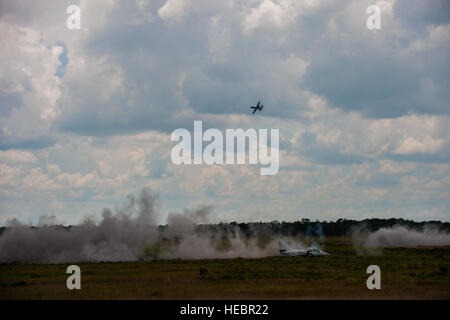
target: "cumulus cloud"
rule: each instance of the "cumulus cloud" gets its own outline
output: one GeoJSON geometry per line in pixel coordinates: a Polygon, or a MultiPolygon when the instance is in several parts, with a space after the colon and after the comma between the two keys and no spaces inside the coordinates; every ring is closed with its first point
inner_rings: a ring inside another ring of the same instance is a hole
{"type": "Polygon", "coordinates": [[[247,34],[251,33],[255,29],[261,28],[265,31],[272,29],[283,29],[296,22],[296,18],[310,8],[314,8],[320,5],[321,0],[306,0],[302,1],[282,0],[265,0],[261,1],[260,0],[258,5],[250,10],[243,20],[242,24],[244,32],[247,34]]]}
{"type": "Polygon", "coordinates": [[[187,14],[187,11],[190,5],[191,5],[190,0],[167,0],[167,1],[158,11],[159,16],[164,20],[170,20],[172,19],[177,21],[181,20],[182,17],[187,14]]]}
{"type": "Polygon", "coordinates": [[[35,163],[37,160],[36,156],[33,153],[29,151],[21,150],[5,150],[7,151],[0,150],[0,160],[1,162],[21,164],[22,162],[23,164],[30,163],[35,163]]]}
{"type": "Polygon", "coordinates": [[[0,113],[0,126],[3,130],[0,134],[0,142],[3,148],[11,146],[23,146],[27,147],[36,143],[39,147],[39,140],[43,141],[50,139],[49,129],[52,122],[58,114],[58,107],[57,102],[61,95],[60,87],[61,81],[55,74],[60,62],[58,58],[61,52],[61,47],[57,45],[47,46],[42,42],[39,32],[29,28],[13,25],[0,21],[0,28],[2,29],[1,46],[8,49],[0,50],[0,57],[4,63],[0,67],[0,99],[2,106],[0,113]]]}
{"type": "Polygon", "coordinates": [[[434,139],[430,136],[423,137],[423,141],[417,141],[412,137],[408,137],[404,140],[401,143],[393,152],[395,154],[402,154],[425,153],[434,153],[438,151],[444,145],[445,141],[444,139],[434,139]]]}
{"type": "Polygon", "coordinates": [[[121,2],[108,0],[81,2],[82,29],[74,31],[65,27],[67,1],[51,0],[44,5],[23,1],[1,1],[0,6],[0,150],[0,172],[1,218],[17,216],[36,220],[39,215],[59,211],[72,223],[88,206],[92,212],[143,186],[164,190],[162,196],[171,208],[181,210],[183,203],[218,204],[212,218],[219,212],[224,219],[295,219],[307,214],[319,218],[329,218],[395,215],[412,218],[426,217],[448,220],[449,207],[450,133],[448,125],[450,28],[448,1],[379,1],[382,11],[382,29],[375,32],[366,29],[366,9],[373,1],[264,0],[250,1],[196,1],[182,0],[121,2]],[[170,132],[177,128],[191,128],[194,119],[204,121],[205,126],[220,128],[280,128],[280,172],[268,182],[257,175],[252,167],[175,167],[170,161],[170,132]],[[259,100],[265,104],[264,112],[253,118],[247,107],[259,100]]]}

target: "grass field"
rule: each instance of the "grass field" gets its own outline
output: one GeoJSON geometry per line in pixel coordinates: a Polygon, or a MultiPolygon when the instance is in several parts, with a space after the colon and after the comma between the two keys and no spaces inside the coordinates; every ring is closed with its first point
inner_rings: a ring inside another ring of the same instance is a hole
{"type": "Polygon", "coordinates": [[[69,264],[0,264],[0,299],[414,299],[450,299],[450,247],[389,248],[383,249],[382,254],[374,256],[357,256],[349,240],[342,238],[329,238],[325,243],[325,250],[331,252],[332,256],[311,258],[278,256],[256,259],[189,260],[167,260],[109,263],[78,263],[81,269],[81,290],[67,290],[66,285],[66,269],[69,264]],[[366,268],[374,263],[381,268],[381,290],[368,290],[366,286],[366,268]]]}

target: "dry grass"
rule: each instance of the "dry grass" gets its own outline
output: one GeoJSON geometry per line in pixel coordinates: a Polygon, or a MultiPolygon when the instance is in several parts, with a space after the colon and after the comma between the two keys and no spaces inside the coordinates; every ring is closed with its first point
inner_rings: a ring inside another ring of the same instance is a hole
{"type": "Polygon", "coordinates": [[[350,243],[345,238],[329,238],[324,248],[333,255],[327,257],[311,258],[278,256],[258,259],[188,260],[147,261],[112,263],[78,263],[82,271],[82,289],[69,291],[66,287],[66,269],[69,264],[0,264],[0,299],[313,299],[450,299],[450,247],[396,248],[384,249],[382,255],[374,256],[357,256],[350,243]],[[367,290],[366,285],[366,267],[372,264],[380,265],[382,275],[382,290],[367,290]]]}

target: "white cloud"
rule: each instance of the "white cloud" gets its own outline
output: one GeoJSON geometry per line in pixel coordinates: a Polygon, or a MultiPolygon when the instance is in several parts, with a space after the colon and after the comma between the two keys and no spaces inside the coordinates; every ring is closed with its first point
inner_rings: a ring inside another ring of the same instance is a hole
{"type": "Polygon", "coordinates": [[[445,140],[443,139],[437,139],[433,138],[427,135],[418,140],[413,137],[408,137],[402,141],[400,145],[394,150],[393,154],[404,154],[425,153],[435,153],[439,151],[443,147],[445,140]]]}
{"type": "Polygon", "coordinates": [[[189,8],[191,4],[190,0],[167,0],[167,1],[158,11],[159,16],[164,20],[170,20],[179,21],[186,15],[189,8]]]}
{"type": "Polygon", "coordinates": [[[0,58],[3,62],[0,66],[0,95],[14,99],[14,93],[20,94],[20,98],[14,103],[8,104],[0,115],[0,124],[9,134],[4,138],[31,139],[47,134],[52,120],[58,115],[59,111],[57,103],[61,95],[60,87],[61,81],[55,74],[57,68],[60,64],[58,57],[62,49],[60,46],[49,46],[42,42],[39,32],[28,28],[10,25],[0,21],[0,30],[2,28],[1,47],[8,50],[0,50],[0,58]]]}
{"type": "Polygon", "coordinates": [[[260,0],[254,1],[193,1],[169,0],[164,3],[142,0],[127,4],[112,0],[82,1],[82,30],[70,31],[65,28],[66,2],[59,1],[23,6],[21,1],[5,2],[0,20],[0,103],[0,145],[0,194],[3,198],[0,217],[11,217],[11,213],[31,217],[56,210],[75,220],[87,213],[99,213],[102,207],[118,203],[129,193],[134,193],[145,185],[161,192],[166,207],[173,208],[210,204],[216,207],[217,220],[277,219],[286,220],[304,217],[330,218],[398,215],[408,217],[447,217],[450,204],[444,190],[449,190],[449,117],[442,107],[448,82],[448,70],[445,58],[449,49],[450,25],[428,22],[418,31],[404,18],[395,1],[377,1],[382,8],[382,30],[373,34],[365,26],[367,1],[260,0]],[[261,177],[256,166],[174,166],[170,161],[170,132],[177,127],[192,129],[192,119],[202,119],[206,125],[222,128],[281,128],[280,173],[270,178],[261,177]],[[58,58],[66,47],[68,60],[67,71],[62,79],[54,75],[61,63],[58,58]],[[263,113],[251,117],[248,107],[260,98],[265,106],[263,113]],[[352,108],[353,96],[363,97],[352,108]],[[332,92],[320,90],[320,83],[332,92]]]}
{"type": "Polygon", "coordinates": [[[261,28],[265,30],[276,29],[283,30],[291,24],[293,24],[298,17],[309,9],[318,7],[322,1],[320,0],[262,0],[257,7],[251,8],[249,13],[247,14],[242,22],[242,26],[245,33],[249,34],[256,29],[261,28]]]}
{"type": "Polygon", "coordinates": [[[383,160],[379,160],[379,172],[381,173],[396,174],[403,174],[409,172],[410,172],[419,166],[415,163],[410,163],[400,162],[384,159],[383,160]]]}
{"type": "Polygon", "coordinates": [[[28,164],[35,163],[37,160],[36,156],[31,152],[30,151],[20,150],[5,150],[7,151],[0,150],[0,162],[4,162],[14,164],[28,164]]]}

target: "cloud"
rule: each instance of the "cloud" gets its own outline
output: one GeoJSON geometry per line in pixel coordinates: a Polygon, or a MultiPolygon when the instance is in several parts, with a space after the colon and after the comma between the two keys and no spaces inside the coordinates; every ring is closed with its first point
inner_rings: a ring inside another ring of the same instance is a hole
{"type": "Polygon", "coordinates": [[[426,135],[423,142],[415,140],[413,137],[408,137],[404,140],[401,143],[394,151],[394,154],[404,154],[425,153],[434,153],[438,151],[443,145],[445,141],[444,139],[434,139],[426,135]]]}
{"type": "Polygon", "coordinates": [[[251,8],[249,13],[245,17],[242,22],[242,25],[244,33],[249,34],[257,29],[261,29],[267,32],[271,29],[279,29],[283,30],[290,25],[296,22],[296,18],[310,8],[314,8],[320,5],[321,0],[292,1],[290,0],[264,0],[259,2],[259,6],[251,8]]]}
{"type": "MultiPolygon", "coordinates": [[[[54,65],[48,71],[57,83],[46,82],[44,92],[52,92],[49,102],[33,101],[46,121],[39,126],[41,144],[31,141],[37,136],[10,129],[14,122],[15,128],[26,127],[18,119],[4,118],[4,126],[11,134],[2,136],[6,146],[11,147],[33,143],[40,147],[52,142],[55,130],[92,135],[103,135],[137,132],[150,128],[170,132],[174,127],[190,122],[193,114],[243,114],[247,112],[246,106],[257,97],[266,101],[266,116],[287,118],[304,116],[305,106],[312,96],[318,96],[333,107],[360,112],[366,117],[401,117],[411,112],[435,114],[446,113],[448,74],[441,52],[449,51],[448,24],[427,25],[428,32],[408,32],[409,25],[394,22],[405,19],[398,3],[382,2],[385,31],[374,36],[365,27],[365,3],[344,2],[326,5],[320,1],[262,1],[243,3],[194,2],[169,0],[162,5],[140,2],[127,9],[119,3],[104,1],[93,4],[83,4],[83,29],[76,33],[56,26],[64,15],[46,27],[42,45],[52,48],[54,65]],[[150,19],[144,23],[129,23],[137,13],[158,14],[165,19],[179,21],[174,25],[168,25],[159,19],[150,19]],[[53,75],[62,75],[58,41],[66,46],[68,59],[63,81],[53,75]],[[425,54],[435,58],[422,59],[425,54]],[[401,41],[394,41],[397,37],[403,37],[401,41]]],[[[29,14],[24,7],[8,4],[5,8],[4,28],[36,28],[45,16],[40,6],[30,22],[19,18],[29,14]]],[[[8,87],[3,98],[10,108],[21,103],[24,95],[8,87]]],[[[17,49],[19,42],[10,33],[8,47],[17,49]]],[[[32,56],[41,61],[43,57],[32,56]]],[[[57,16],[58,5],[54,10],[57,16]]]]}
{"type": "Polygon", "coordinates": [[[167,1],[158,11],[159,16],[164,20],[171,20],[180,21],[185,14],[186,16],[189,6],[191,5],[190,0],[167,0],[167,1]]]}
{"type": "Polygon", "coordinates": [[[382,8],[382,29],[375,32],[366,29],[366,8],[374,1],[293,1],[289,0],[225,1],[138,1],[126,3],[108,0],[81,2],[82,30],[69,30],[65,27],[66,7],[72,2],[60,0],[39,4],[22,1],[1,1],[0,8],[0,149],[1,219],[18,216],[34,221],[42,214],[59,213],[72,223],[85,211],[94,212],[143,187],[150,186],[159,190],[168,210],[181,211],[184,206],[195,207],[199,204],[216,205],[211,220],[294,219],[310,216],[326,218],[388,216],[416,218],[427,217],[448,220],[449,204],[450,146],[448,125],[450,28],[447,2],[436,0],[425,5],[420,1],[377,1],[382,8]],[[205,128],[280,128],[280,172],[269,181],[261,178],[252,166],[175,166],[170,161],[170,133],[177,128],[192,128],[193,120],[203,120],[205,128]],[[248,107],[260,99],[266,105],[262,114],[251,116],[248,107]]]}
{"type": "Polygon", "coordinates": [[[248,33],[257,28],[261,26],[266,26],[278,28],[281,28],[288,24],[293,17],[288,15],[293,13],[291,12],[288,3],[275,3],[270,0],[266,0],[261,2],[257,8],[253,8],[249,14],[244,18],[243,24],[244,32],[248,33]]]}
{"type": "Polygon", "coordinates": [[[36,156],[31,152],[22,150],[10,150],[4,151],[0,150],[0,162],[3,162],[15,164],[26,164],[35,163],[37,160],[36,156]]]}

